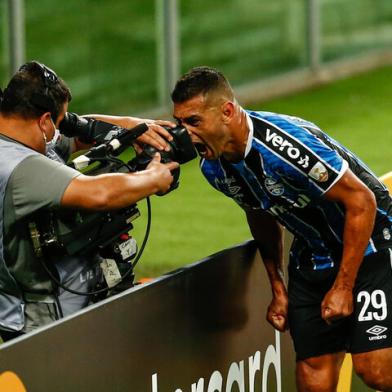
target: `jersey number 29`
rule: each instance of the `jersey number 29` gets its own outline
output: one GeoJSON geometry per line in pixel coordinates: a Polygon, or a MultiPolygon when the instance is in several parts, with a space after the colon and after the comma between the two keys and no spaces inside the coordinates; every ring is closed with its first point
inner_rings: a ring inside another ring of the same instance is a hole
{"type": "Polygon", "coordinates": [[[358,317],[358,321],[370,321],[374,320],[379,321],[384,320],[387,316],[387,306],[386,297],[384,291],[380,290],[376,290],[371,293],[364,291],[360,291],[357,296],[357,302],[361,303],[363,300],[363,305],[358,317]],[[369,304],[377,311],[373,312],[368,310],[369,304]]]}

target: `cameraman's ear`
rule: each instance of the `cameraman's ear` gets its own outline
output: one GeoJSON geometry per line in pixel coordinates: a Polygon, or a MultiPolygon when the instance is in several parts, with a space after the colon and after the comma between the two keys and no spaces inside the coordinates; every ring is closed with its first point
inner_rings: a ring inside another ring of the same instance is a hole
{"type": "Polygon", "coordinates": [[[38,118],[38,122],[40,129],[48,130],[53,129],[53,123],[50,112],[45,112],[38,118]]]}
{"type": "Polygon", "coordinates": [[[226,124],[230,122],[232,119],[234,115],[235,111],[234,103],[230,101],[227,101],[222,104],[221,109],[223,122],[226,124]]]}

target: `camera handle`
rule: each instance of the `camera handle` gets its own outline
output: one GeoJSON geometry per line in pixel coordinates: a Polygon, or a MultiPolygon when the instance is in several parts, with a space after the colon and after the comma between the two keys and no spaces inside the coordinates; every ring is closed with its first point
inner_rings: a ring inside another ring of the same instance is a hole
{"type": "Polygon", "coordinates": [[[148,126],[146,123],[142,123],[131,129],[122,128],[118,131],[112,131],[111,139],[106,142],[99,145],[100,146],[93,147],[84,154],[77,157],[70,162],[69,166],[74,168],[80,170],[86,167],[92,162],[97,161],[104,160],[108,154],[116,153],[113,155],[118,155],[132,142],[148,130],[148,126]]]}

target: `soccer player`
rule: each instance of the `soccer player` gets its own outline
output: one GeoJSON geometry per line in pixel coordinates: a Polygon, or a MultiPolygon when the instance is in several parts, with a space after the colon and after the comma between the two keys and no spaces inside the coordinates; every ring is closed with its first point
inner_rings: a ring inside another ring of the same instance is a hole
{"type": "Polygon", "coordinates": [[[392,391],[392,255],[392,202],[386,188],[360,159],[326,134],[313,123],[296,117],[266,112],[245,111],[237,102],[229,83],[222,73],[209,67],[196,67],[178,80],[172,93],[175,119],[188,130],[201,157],[201,169],[208,182],[218,190],[234,200],[245,210],[251,231],[258,245],[270,280],[273,297],[267,312],[267,320],[280,332],[289,327],[297,355],[296,375],[298,391],[335,391],[341,366],[346,352],[351,352],[355,370],[368,386],[384,391],[392,391]],[[284,284],[282,266],[282,225],[295,236],[290,252],[288,292],[284,284]]]}

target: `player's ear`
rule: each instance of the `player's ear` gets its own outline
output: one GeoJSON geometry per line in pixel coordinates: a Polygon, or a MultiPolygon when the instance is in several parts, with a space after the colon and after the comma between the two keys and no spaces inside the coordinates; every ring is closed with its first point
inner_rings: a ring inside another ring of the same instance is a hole
{"type": "Polygon", "coordinates": [[[225,123],[226,123],[230,122],[234,115],[235,111],[234,103],[230,101],[226,101],[222,104],[221,109],[223,121],[225,123]]]}

